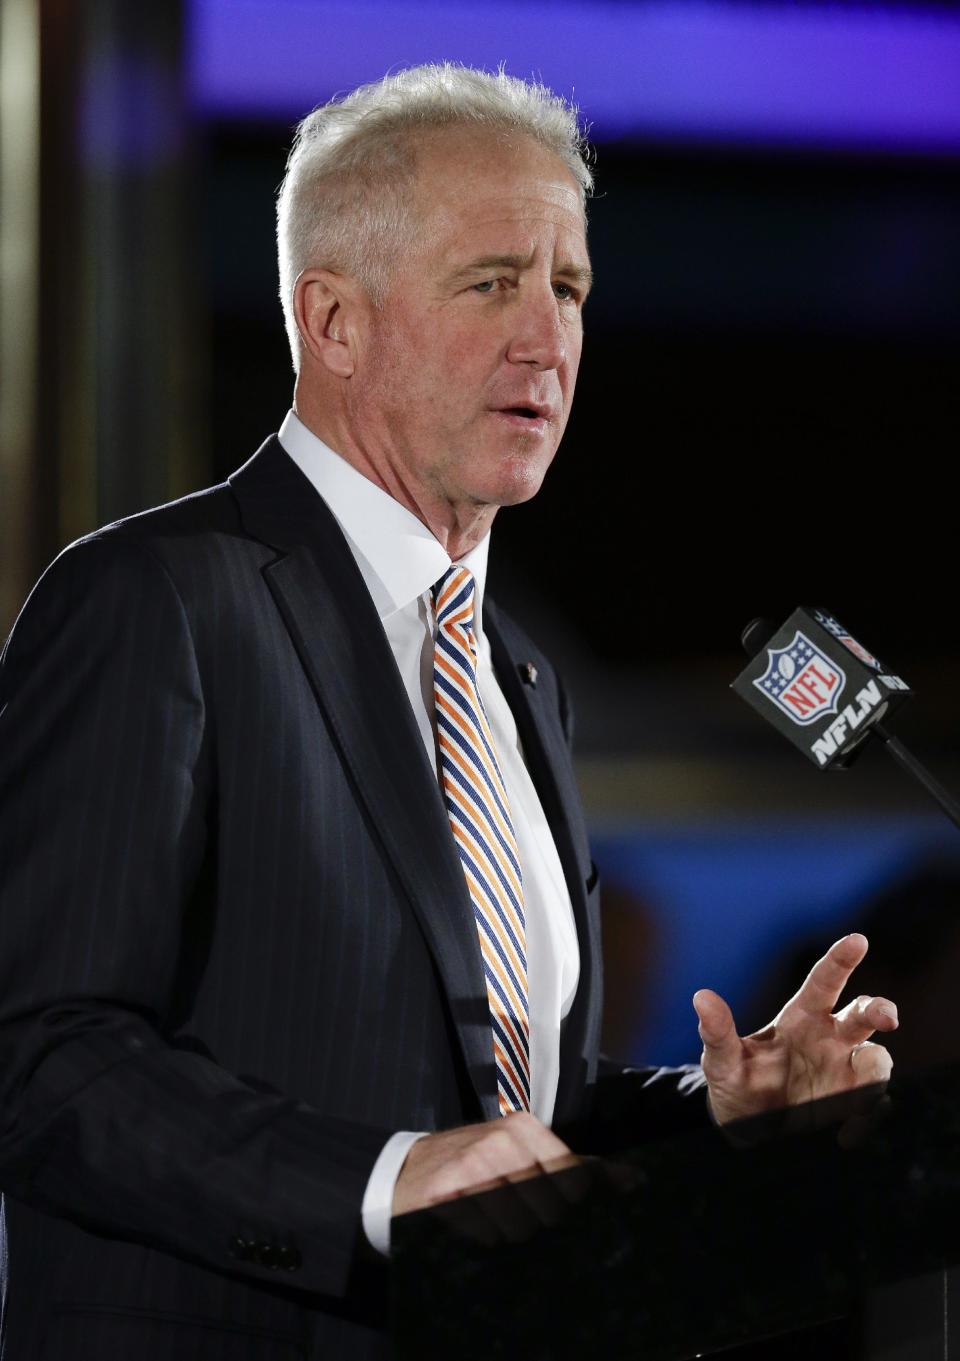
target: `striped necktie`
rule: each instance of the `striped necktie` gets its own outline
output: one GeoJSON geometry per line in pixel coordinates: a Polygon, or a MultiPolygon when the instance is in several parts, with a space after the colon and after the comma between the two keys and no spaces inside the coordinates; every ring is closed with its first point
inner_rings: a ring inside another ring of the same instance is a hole
{"type": "Polygon", "coordinates": [[[473,626],[475,583],[469,570],[455,565],[432,587],[435,615],[434,689],[440,770],[447,811],[476,918],[488,994],[501,1116],[530,1107],[529,1024],[524,908],[519,856],[502,775],[477,685],[477,644],[473,626]]]}

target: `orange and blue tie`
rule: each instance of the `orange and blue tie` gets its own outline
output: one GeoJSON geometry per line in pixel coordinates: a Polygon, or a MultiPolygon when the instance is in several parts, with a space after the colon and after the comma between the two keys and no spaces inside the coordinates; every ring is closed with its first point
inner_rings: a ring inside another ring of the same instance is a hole
{"type": "Polygon", "coordinates": [[[435,619],[434,688],[440,773],[449,819],[476,919],[488,995],[501,1116],[530,1107],[529,1022],[524,906],[520,862],[504,782],[477,684],[478,653],[474,625],[475,582],[468,569],[454,565],[433,588],[435,619]]]}

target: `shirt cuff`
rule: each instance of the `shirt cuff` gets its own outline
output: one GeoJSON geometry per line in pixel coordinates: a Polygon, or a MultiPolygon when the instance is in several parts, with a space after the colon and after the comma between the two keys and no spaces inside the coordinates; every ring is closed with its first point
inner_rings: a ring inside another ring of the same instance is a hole
{"type": "Polygon", "coordinates": [[[401,1131],[391,1136],[381,1151],[372,1169],[364,1195],[361,1212],[364,1232],[371,1245],[382,1255],[390,1255],[390,1230],[394,1189],[402,1167],[412,1145],[427,1134],[401,1131]]]}

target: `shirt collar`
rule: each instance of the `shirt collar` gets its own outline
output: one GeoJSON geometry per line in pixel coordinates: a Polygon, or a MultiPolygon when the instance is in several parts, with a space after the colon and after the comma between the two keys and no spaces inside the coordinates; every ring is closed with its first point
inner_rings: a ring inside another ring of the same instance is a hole
{"type": "MultiPolygon", "coordinates": [[[[453,562],[441,544],[417,517],[326,445],[290,410],[282,424],[278,436],[282,447],[326,502],[345,535],[382,622],[418,598],[446,573],[453,562]]],[[[476,582],[474,631],[480,632],[490,534],[458,562],[470,570],[476,582]]]]}

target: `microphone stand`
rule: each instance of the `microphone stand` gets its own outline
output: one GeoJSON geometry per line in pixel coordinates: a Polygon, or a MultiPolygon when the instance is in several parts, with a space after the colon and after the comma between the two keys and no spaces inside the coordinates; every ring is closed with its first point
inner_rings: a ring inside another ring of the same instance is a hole
{"type": "Polygon", "coordinates": [[[886,749],[894,760],[918,781],[956,827],[960,830],[960,804],[934,777],[918,759],[891,733],[879,722],[873,724],[871,730],[884,744],[886,749]]]}

